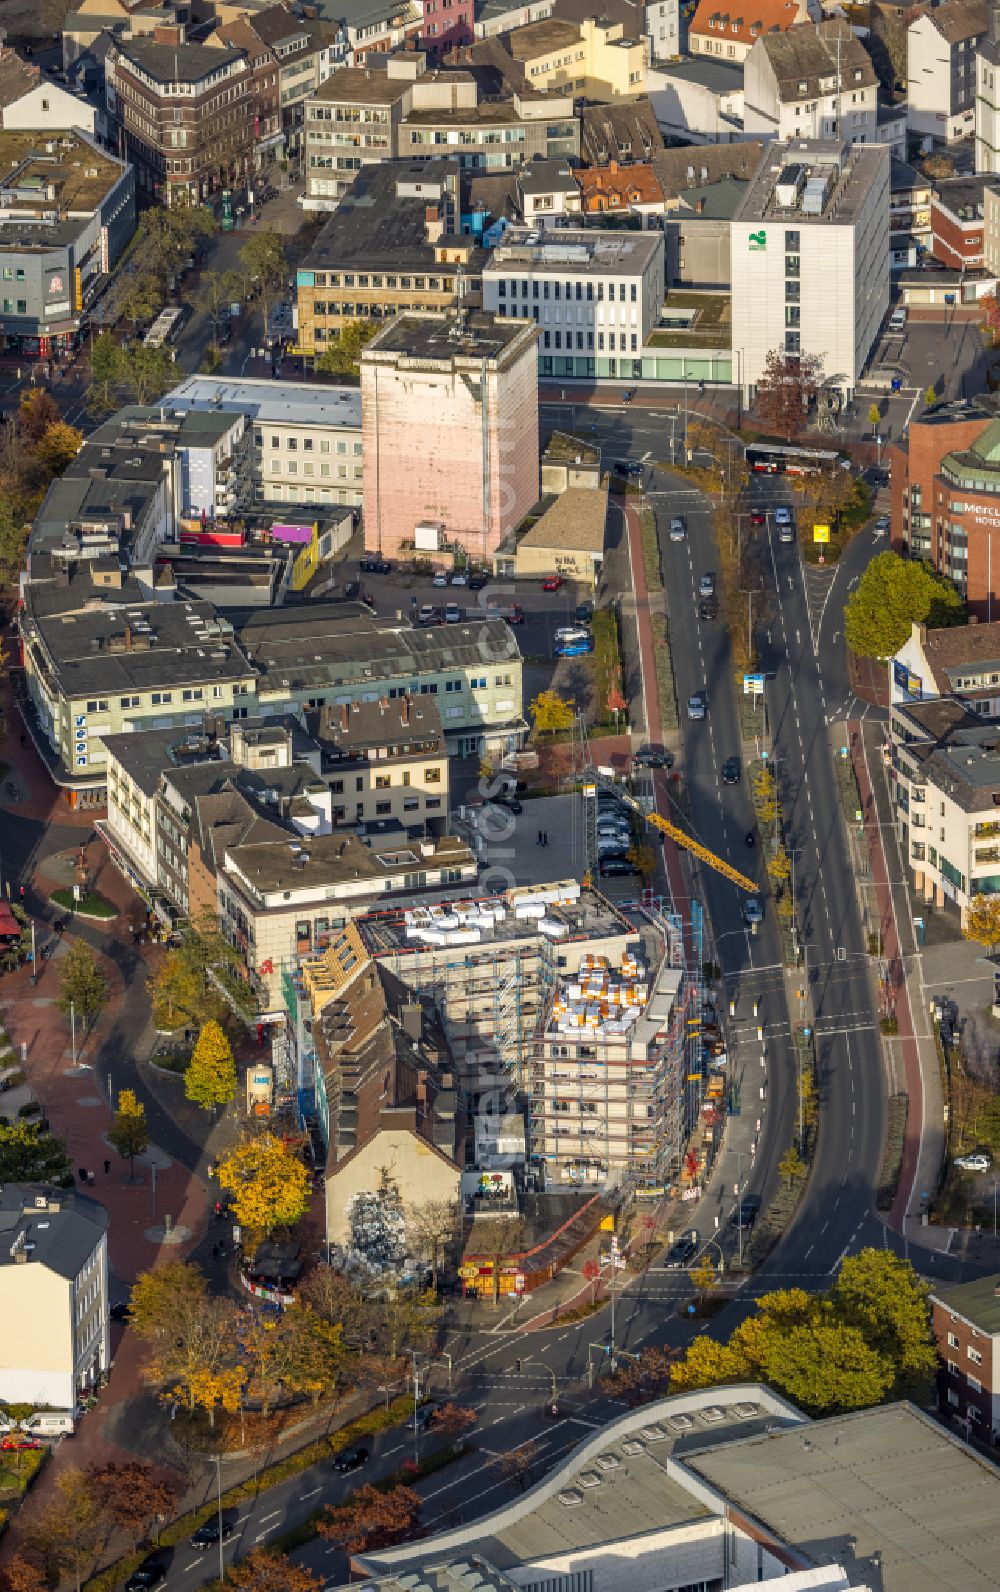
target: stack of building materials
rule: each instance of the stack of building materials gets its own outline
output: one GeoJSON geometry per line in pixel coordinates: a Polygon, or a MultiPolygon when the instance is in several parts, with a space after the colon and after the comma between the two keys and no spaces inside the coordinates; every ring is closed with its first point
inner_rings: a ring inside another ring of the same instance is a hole
{"type": "Polygon", "coordinates": [[[553,1017],[556,1030],[561,1033],[612,1036],[626,1034],[645,1008],[649,998],[649,985],[640,963],[633,953],[625,951],[620,965],[614,966],[605,955],[588,954],[582,957],[577,977],[563,981],[553,1003],[553,1017]]]}

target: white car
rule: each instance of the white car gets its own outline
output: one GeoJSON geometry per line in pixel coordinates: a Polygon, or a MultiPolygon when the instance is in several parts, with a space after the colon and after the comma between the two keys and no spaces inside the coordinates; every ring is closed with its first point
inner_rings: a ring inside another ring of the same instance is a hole
{"type": "Polygon", "coordinates": [[[451,586],[459,586],[463,587],[468,585],[468,574],[465,569],[455,571],[451,574],[450,581],[451,586]]]}
{"type": "Polygon", "coordinates": [[[448,574],[444,571],[438,571],[433,574],[431,585],[438,588],[445,587],[449,584],[448,574]]]}
{"type": "Polygon", "coordinates": [[[671,519],[669,531],[669,539],[673,542],[680,542],[685,540],[686,532],[686,523],[683,516],[676,516],[671,519]]]}
{"type": "Polygon", "coordinates": [[[879,539],[890,530],[891,524],[890,516],[882,514],[876,521],[874,528],[874,536],[879,539]]]}
{"type": "Polygon", "coordinates": [[[707,705],[704,693],[696,693],[689,698],[687,706],[688,717],[692,720],[702,720],[706,719],[707,705]]]}
{"type": "Polygon", "coordinates": [[[985,1172],[990,1170],[992,1164],[991,1157],[984,1153],[972,1153],[955,1158],[954,1165],[963,1171],[976,1172],[985,1172]]]}
{"type": "Polygon", "coordinates": [[[774,522],[777,526],[791,526],[793,522],[790,508],[784,505],[779,505],[773,510],[774,522]]]}

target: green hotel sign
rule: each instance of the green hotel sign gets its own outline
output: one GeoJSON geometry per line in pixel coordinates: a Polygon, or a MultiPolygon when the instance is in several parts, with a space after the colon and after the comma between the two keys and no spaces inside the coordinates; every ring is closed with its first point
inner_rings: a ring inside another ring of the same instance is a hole
{"type": "Polygon", "coordinates": [[[767,237],[765,229],[761,229],[755,232],[751,232],[748,236],[748,244],[750,252],[766,251],[766,245],[767,237]]]}

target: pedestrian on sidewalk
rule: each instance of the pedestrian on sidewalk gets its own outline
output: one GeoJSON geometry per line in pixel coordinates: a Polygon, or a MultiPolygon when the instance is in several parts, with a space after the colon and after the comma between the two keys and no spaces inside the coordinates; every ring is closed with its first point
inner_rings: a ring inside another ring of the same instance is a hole
{"type": "Polygon", "coordinates": [[[94,1171],[87,1171],[87,1183],[89,1187],[94,1187],[96,1180],[94,1171]]]}
{"type": "Polygon", "coordinates": [[[111,1160],[106,1158],[104,1161],[104,1171],[106,1176],[109,1176],[111,1171],[111,1160]]]}
{"type": "Polygon", "coordinates": [[[87,1182],[87,1170],[82,1166],[78,1168],[78,1178],[81,1185],[86,1186],[87,1182]]]}

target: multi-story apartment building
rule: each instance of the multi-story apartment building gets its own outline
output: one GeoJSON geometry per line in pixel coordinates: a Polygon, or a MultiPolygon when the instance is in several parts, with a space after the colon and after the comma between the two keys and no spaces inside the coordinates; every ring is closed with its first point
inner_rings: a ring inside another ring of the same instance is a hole
{"type": "Polygon", "coordinates": [[[634,938],[618,960],[600,956],[584,959],[574,976],[564,975],[553,993],[537,1059],[533,1062],[530,1092],[530,1159],[545,1166],[546,1184],[611,1186],[624,1180],[637,1187],[661,1187],[679,1168],[686,1127],[684,1107],[687,1042],[687,999],[685,974],[669,952],[654,970],[647,967],[642,942],[634,938]]]}
{"type": "Polygon", "coordinates": [[[838,19],[801,25],[783,32],[761,34],[745,60],[743,126],[746,137],[836,139],[855,142],[882,142],[878,117],[878,81],[870,55],[847,23],[838,19]]]}
{"type": "Polygon", "coordinates": [[[237,183],[251,169],[254,153],[255,78],[251,62],[243,50],[185,42],[182,27],[158,27],[152,39],[138,38],[113,42],[108,51],[105,74],[106,106],[113,133],[136,168],[140,188],[167,204],[200,202],[210,193],[237,183]]]}
{"type": "Polygon", "coordinates": [[[330,821],[333,828],[361,823],[379,825],[394,822],[412,830],[432,819],[445,819],[450,811],[449,757],[442,729],[442,711],[432,697],[427,693],[324,707],[310,722],[323,753],[322,767],[331,795],[330,821]]]}
{"type": "Polygon", "coordinates": [[[473,619],[443,627],[413,628],[406,619],[377,616],[361,605],[316,602],[254,613],[241,620],[235,637],[257,674],[256,700],[237,709],[233,717],[342,706],[386,697],[392,701],[429,695],[437,700],[450,756],[501,755],[520,746],[528,728],[522,714],[522,659],[512,630],[500,619],[473,619]]]}
{"type": "Polygon", "coordinates": [[[443,155],[469,170],[505,169],[552,155],[574,156],[579,150],[579,130],[571,95],[514,92],[508,98],[485,97],[473,74],[459,70],[428,71],[425,56],[414,51],[388,58],[384,68],[339,69],[305,106],[306,190],[302,202],[305,209],[332,210],[348,190],[361,166],[386,161],[397,155],[408,160],[443,155]]]}
{"type": "Polygon", "coordinates": [[[342,24],[344,36],[343,64],[351,66],[366,66],[371,56],[381,56],[397,49],[418,47],[424,27],[422,0],[338,0],[337,15],[342,24]]]}
{"type": "Polygon", "coordinates": [[[161,407],[175,414],[194,412],[246,416],[251,444],[244,463],[253,505],[292,505],[309,508],[326,504],[359,506],[363,497],[363,453],[361,435],[361,396],[357,388],[305,383],[288,384],[260,378],[232,379],[196,375],[188,378],[164,397],[161,407]]]}
{"type": "Polygon", "coordinates": [[[988,28],[988,0],[946,0],[940,5],[920,8],[907,29],[907,81],[908,123],[911,132],[951,142],[976,133],[977,54],[986,39],[988,28]]]}
{"type": "Polygon", "coordinates": [[[767,149],[731,224],[732,296],[732,347],[745,394],[753,390],[773,349],[792,356],[802,353],[820,358],[824,375],[847,393],[854,392],[882,326],[889,304],[889,156],[887,148],[830,140],[775,145],[767,149]]]}
{"type": "Polygon", "coordinates": [[[335,1242],[349,1242],[351,1199],[379,1187],[380,1169],[389,1165],[405,1209],[416,1210],[430,1200],[457,1204],[465,1161],[467,1125],[453,1078],[449,1048],[438,1017],[423,993],[403,987],[366,954],[355,925],[349,923],[318,958],[302,963],[301,981],[315,1053],[312,1081],[313,1115],[327,1148],[325,1183],[328,1229],[335,1242]]]}
{"type": "Polygon", "coordinates": [[[940,1413],[964,1425],[967,1433],[982,1442],[995,1444],[1000,1436],[1000,1278],[995,1274],[936,1291],[930,1295],[931,1325],[939,1356],[938,1383],[940,1413]]]}
{"type": "Polygon", "coordinates": [[[366,950],[400,982],[432,999],[441,1017],[461,1083],[472,1107],[501,1082],[526,1095],[558,978],[577,974],[583,960],[604,957],[618,962],[635,936],[634,926],[606,899],[572,879],[541,887],[515,888],[503,899],[472,894],[449,904],[444,922],[440,911],[403,906],[361,917],[356,924],[366,950]]]}
{"type": "Polygon", "coordinates": [[[362,168],[297,270],[298,351],[309,358],[322,353],[346,322],[360,318],[383,320],[407,311],[444,311],[460,301],[477,306],[481,295],[481,267],[486,255],[471,236],[458,234],[460,210],[459,170],[455,161],[394,162],[362,168]]]}
{"type": "Polygon", "coordinates": [[[391,909],[403,902],[442,901],[469,890],[477,875],[477,862],[466,844],[452,836],[411,843],[396,836],[364,842],[353,834],[327,833],[290,841],[287,836],[227,846],[219,863],[217,879],[220,926],[240,952],[267,1011],[283,1011],[282,978],[331,941],[352,918],[378,907],[391,909]]]}
{"type": "Polygon", "coordinates": [[[524,72],[526,82],[536,90],[567,89],[590,100],[607,100],[643,94],[650,57],[649,39],[643,34],[627,37],[623,23],[590,16],[576,23],[553,18],[528,24],[506,35],[505,44],[512,58],[524,72]]]}
{"type": "Polygon", "coordinates": [[[216,27],[213,39],[217,44],[244,52],[253,76],[253,158],[256,169],[264,169],[278,158],[284,144],[284,135],[279,86],[280,70],[276,54],[253,26],[248,16],[240,16],[216,27]]]}
{"type": "Polygon", "coordinates": [[[934,257],[952,270],[977,273],[983,269],[985,261],[985,195],[996,183],[996,178],[981,176],[971,176],[938,180],[933,184],[931,202],[931,251],[934,257]]]}
{"type": "Polygon", "coordinates": [[[108,1213],[100,1203],[76,1193],[36,1185],[11,1183],[0,1189],[0,1220],[4,1236],[0,1252],[0,1396],[6,1404],[30,1404],[75,1413],[81,1396],[93,1391],[110,1365],[107,1234],[108,1213]]]}
{"type": "Polygon", "coordinates": [[[134,233],[136,222],[135,176],[132,168],[112,157],[83,131],[56,132],[51,138],[34,131],[0,131],[0,345],[5,353],[47,356],[75,345],[85,313],[134,233]]]}
{"type": "Polygon", "coordinates": [[[811,18],[808,0],[754,0],[749,6],[730,12],[721,8],[716,0],[700,0],[688,27],[688,49],[691,54],[711,55],[734,64],[744,63],[760,38],[783,32],[796,25],[809,22],[811,18]]]}
{"type": "Polygon", "coordinates": [[[911,675],[905,700],[893,704],[890,722],[890,780],[897,833],[912,876],[915,891],[937,907],[949,902],[957,907],[963,923],[973,896],[1000,892],[1000,735],[995,724],[986,723],[966,705],[955,699],[919,701],[920,682],[911,675]]]}
{"type": "Polygon", "coordinates": [[[979,39],[975,60],[976,78],[974,116],[975,140],[975,171],[982,173],[1000,173],[1000,7],[995,0],[988,0],[986,33],[979,39]]]}
{"type": "Polygon", "coordinates": [[[392,553],[414,540],[417,525],[429,527],[433,543],[462,546],[470,558],[485,562],[533,508],[539,496],[536,337],[534,325],[486,314],[458,317],[404,315],[384,327],[366,347],[362,360],[362,419],[366,464],[364,511],[366,547],[392,553]]]}
{"type": "Polygon", "coordinates": [[[279,108],[283,141],[283,155],[296,161],[302,157],[303,145],[304,105],[320,84],[322,37],[316,24],[304,21],[294,13],[287,3],[269,6],[252,14],[248,20],[253,31],[270,50],[277,64],[279,108]]]}
{"type": "Polygon", "coordinates": [[[1000,621],[932,629],[914,622],[910,635],[889,660],[889,702],[907,704],[944,698],[953,699],[961,706],[986,719],[1000,719],[1000,621]]]}
{"type": "Polygon", "coordinates": [[[932,182],[915,168],[893,157],[890,172],[890,262],[892,270],[910,269],[916,266],[923,254],[931,250],[931,214],[932,182]]]}
{"type": "Polygon", "coordinates": [[[420,36],[421,46],[434,56],[439,57],[452,48],[472,41],[474,34],[475,10],[474,0],[422,0],[424,26],[420,36]]]}
{"type": "Polygon", "coordinates": [[[660,232],[601,231],[560,228],[557,234],[539,236],[524,228],[510,228],[483,270],[483,307],[497,314],[522,318],[539,328],[539,375],[595,375],[601,372],[601,355],[626,356],[637,363],[650,332],[659,323],[664,297],[664,242],[660,232]]]}

